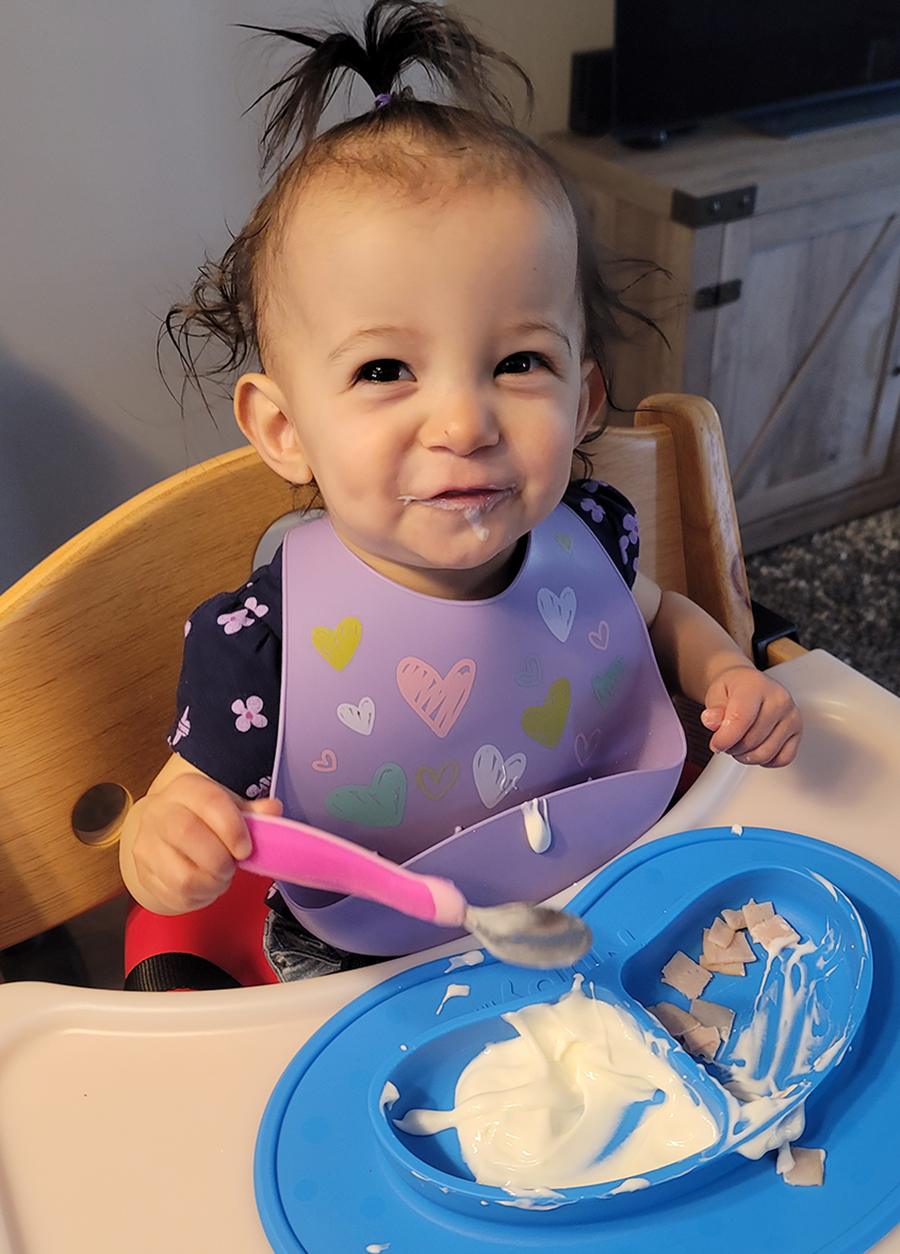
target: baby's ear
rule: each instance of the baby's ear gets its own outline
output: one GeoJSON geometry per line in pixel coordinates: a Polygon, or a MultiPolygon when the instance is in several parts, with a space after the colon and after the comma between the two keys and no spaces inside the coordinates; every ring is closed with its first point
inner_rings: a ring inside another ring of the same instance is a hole
{"type": "Polygon", "coordinates": [[[297,432],[287,413],[287,405],[283,394],[271,378],[258,372],[242,375],[236,385],[233,404],[235,417],[239,427],[267,465],[283,478],[294,484],[309,483],[312,478],[312,471],[300,444],[297,432]]]}
{"type": "Polygon", "coordinates": [[[585,359],[582,368],[582,382],[576,431],[576,447],[595,423],[607,398],[606,386],[598,364],[592,359],[585,359]]]}

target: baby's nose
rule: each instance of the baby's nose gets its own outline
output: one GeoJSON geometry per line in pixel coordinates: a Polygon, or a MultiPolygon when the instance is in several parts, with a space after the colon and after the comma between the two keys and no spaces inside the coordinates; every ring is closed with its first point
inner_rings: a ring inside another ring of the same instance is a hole
{"type": "Polygon", "coordinates": [[[422,435],[423,441],[429,448],[444,448],[464,457],[480,448],[497,444],[500,436],[496,415],[492,404],[478,388],[458,388],[433,399],[422,435]]]}

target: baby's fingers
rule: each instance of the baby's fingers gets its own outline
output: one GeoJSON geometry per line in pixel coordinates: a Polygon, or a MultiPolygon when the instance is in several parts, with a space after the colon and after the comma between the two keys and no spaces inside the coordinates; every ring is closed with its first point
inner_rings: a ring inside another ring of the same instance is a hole
{"type": "MultiPolygon", "coordinates": [[[[756,746],[745,742],[745,738],[752,729],[757,729],[762,707],[761,697],[757,694],[749,692],[730,699],[724,709],[712,708],[704,711],[703,722],[710,729],[717,723],[717,728],[710,740],[710,748],[714,753],[726,752],[737,753],[756,746]]],[[[771,726],[760,729],[761,733],[756,743],[771,731],[771,726]]]]}
{"type": "Polygon", "coordinates": [[[217,840],[218,851],[225,856],[217,857],[214,845],[204,848],[202,843],[187,842],[190,846],[190,852],[161,841],[154,850],[152,859],[135,861],[141,883],[167,909],[179,913],[204,907],[223,894],[230,884],[234,869],[234,862],[217,840]]]}
{"type": "Polygon", "coordinates": [[[267,797],[245,803],[241,807],[245,812],[276,816],[281,816],[283,809],[282,803],[277,799],[273,797],[267,797]]]}
{"type": "Polygon", "coordinates": [[[748,765],[779,766],[788,764],[795,757],[802,733],[802,721],[799,712],[786,692],[782,689],[763,702],[757,718],[742,738],[728,750],[738,761],[748,765]]]}
{"type": "Polygon", "coordinates": [[[772,733],[758,744],[751,747],[738,746],[732,753],[736,760],[746,765],[757,765],[769,767],[786,765],[794,759],[801,737],[800,731],[793,732],[778,725],[772,733]]]}
{"type": "MultiPolygon", "coordinates": [[[[170,807],[164,838],[198,864],[211,869],[223,860],[222,845],[232,861],[249,856],[252,844],[241,810],[241,800],[205,776],[191,774],[180,777],[166,789],[166,800],[170,807]]],[[[249,809],[252,803],[244,802],[249,809]]]]}

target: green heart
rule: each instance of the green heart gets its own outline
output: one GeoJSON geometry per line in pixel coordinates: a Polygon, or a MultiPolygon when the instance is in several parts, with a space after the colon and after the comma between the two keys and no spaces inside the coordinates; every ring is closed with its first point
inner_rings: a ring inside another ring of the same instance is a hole
{"type": "Polygon", "coordinates": [[[407,780],[404,772],[397,764],[389,763],[379,768],[373,776],[370,786],[352,785],[338,787],[327,796],[325,804],[329,813],[339,819],[369,827],[396,827],[401,823],[405,809],[407,790],[407,780]]]}
{"type": "Polygon", "coordinates": [[[571,536],[567,533],[558,533],[556,536],[556,540],[559,545],[565,552],[570,553],[573,551],[573,541],[571,536]]]}
{"type": "Polygon", "coordinates": [[[612,662],[605,672],[599,672],[592,677],[592,686],[595,697],[604,709],[608,705],[620,680],[623,668],[623,663],[621,658],[612,662]]]}
{"type": "Polygon", "coordinates": [[[519,670],[516,676],[516,682],[519,686],[526,687],[533,687],[540,683],[541,677],[541,663],[539,658],[533,655],[526,657],[519,670]]]}
{"type": "Polygon", "coordinates": [[[542,705],[529,707],[522,713],[521,724],[523,729],[530,738],[549,748],[555,748],[559,743],[565,727],[571,703],[571,685],[567,679],[559,678],[551,684],[546,697],[542,705]]]}

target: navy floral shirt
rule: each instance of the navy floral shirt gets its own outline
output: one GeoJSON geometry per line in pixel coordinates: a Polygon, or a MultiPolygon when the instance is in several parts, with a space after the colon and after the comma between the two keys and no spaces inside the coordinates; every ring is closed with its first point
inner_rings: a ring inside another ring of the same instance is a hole
{"type": "MultiPolygon", "coordinates": [[[[178,716],[167,738],[171,748],[198,769],[240,795],[252,799],[268,795],[276,752],[281,682],[282,624],[281,549],[270,563],[257,569],[243,586],[234,592],[222,592],[199,606],[185,625],[184,655],[177,696],[178,716]]],[[[638,523],[631,504],[616,489],[595,479],[572,482],[562,500],[585,520],[615,564],[629,588],[633,586],[638,560],[638,523]]]]}

